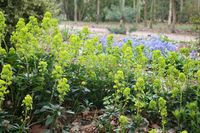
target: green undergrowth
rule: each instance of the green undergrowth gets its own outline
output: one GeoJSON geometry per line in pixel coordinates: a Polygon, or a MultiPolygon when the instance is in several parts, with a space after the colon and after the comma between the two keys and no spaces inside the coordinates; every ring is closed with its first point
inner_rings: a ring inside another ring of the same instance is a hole
{"type": "MultiPolygon", "coordinates": [[[[0,132],[19,133],[26,132],[34,125],[39,123],[45,126],[50,132],[69,131],[70,120],[67,116],[71,116],[88,108],[93,109],[104,109],[104,114],[97,117],[97,126],[99,131],[116,132],[133,132],[142,130],[146,127],[151,127],[151,124],[156,124],[160,126],[163,133],[171,128],[175,129],[177,132],[187,130],[192,133],[199,132],[200,118],[200,101],[199,97],[200,93],[200,61],[196,59],[191,59],[189,55],[191,49],[183,48],[175,52],[170,52],[164,57],[159,50],[152,51],[152,58],[148,58],[143,54],[144,48],[142,44],[136,47],[132,47],[130,42],[125,43],[122,47],[112,46],[113,40],[113,35],[108,35],[106,46],[102,46],[98,37],[88,38],[89,32],[88,28],[84,28],[77,34],[71,34],[69,38],[64,44],[62,35],[59,29],[57,20],[52,18],[48,11],[40,24],[35,17],[31,16],[28,23],[25,23],[24,19],[19,20],[13,33],[10,39],[13,47],[0,48],[0,57],[1,61],[0,68],[0,132]]],[[[5,19],[2,13],[0,13],[0,42],[4,42],[5,30],[5,19]]],[[[157,132],[153,129],[147,128],[152,132],[157,132]]]]}

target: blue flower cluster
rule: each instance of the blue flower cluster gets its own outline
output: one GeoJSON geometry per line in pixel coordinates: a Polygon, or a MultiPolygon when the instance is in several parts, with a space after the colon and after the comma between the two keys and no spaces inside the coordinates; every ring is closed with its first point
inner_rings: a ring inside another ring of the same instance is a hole
{"type": "MultiPolygon", "coordinates": [[[[129,37],[122,39],[124,40],[119,41],[115,41],[113,42],[113,46],[118,46],[120,47],[124,44],[129,41],[131,42],[133,47],[135,47],[142,44],[144,45],[146,50],[145,49],[145,54],[150,58],[151,58],[151,51],[155,50],[159,50],[164,54],[169,51],[175,51],[177,50],[177,46],[171,42],[164,41],[159,37],[151,36],[149,37],[129,37]],[[150,52],[146,52],[149,51],[150,51],[150,52]]],[[[107,37],[105,36],[100,38],[100,42],[101,42],[103,46],[106,46],[107,42],[106,39],[107,37]]]]}
{"type": "MultiPolygon", "coordinates": [[[[159,50],[163,52],[166,52],[166,50],[171,51],[175,51],[177,50],[177,46],[170,42],[163,41],[160,37],[156,37],[152,36],[154,37],[129,37],[122,39],[124,40],[119,41],[115,41],[113,42],[113,46],[118,46],[120,47],[125,43],[129,41],[131,41],[133,47],[135,47],[142,44],[147,48],[152,51],[153,50],[159,50]]],[[[100,42],[101,42],[103,46],[106,46],[106,36],[100,38],[100,42]]]]}

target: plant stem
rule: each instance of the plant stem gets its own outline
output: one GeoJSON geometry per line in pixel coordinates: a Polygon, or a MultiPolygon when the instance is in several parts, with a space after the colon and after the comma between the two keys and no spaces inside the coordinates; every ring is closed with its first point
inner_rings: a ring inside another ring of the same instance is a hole
{"type": "Polygon", "coordinates": [[[55,90],[56,85],[57,81],[57,79],[52,89],[50,100],[50,104],[51,103],[55,90]]]}

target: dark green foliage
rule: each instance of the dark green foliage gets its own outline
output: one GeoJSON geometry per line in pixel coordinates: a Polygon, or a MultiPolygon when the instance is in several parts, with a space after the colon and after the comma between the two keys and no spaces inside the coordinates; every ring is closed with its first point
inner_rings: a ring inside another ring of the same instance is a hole
{"type": "Polygon", "coordinates": [[[135,17],[135,13],[132,7],[125,7],[124,11],[122,12],[118,9],[120,9],[120,6],[111,5],[111,8],[107,8],[107,6],[104,10],[104,11],[106,15],[105,14],[105,19],[111,21],[120,21],[121,17],[123,16],[126,22],[131,22],[135,20],[134,15],[135,17]]]}
{"type": "Polygon", "coordinates": [[[126,34],[126,28],[124,27],[121,27],[117,28],[108,28],[108,29],[111,33],[118,34],[126,34]]]}

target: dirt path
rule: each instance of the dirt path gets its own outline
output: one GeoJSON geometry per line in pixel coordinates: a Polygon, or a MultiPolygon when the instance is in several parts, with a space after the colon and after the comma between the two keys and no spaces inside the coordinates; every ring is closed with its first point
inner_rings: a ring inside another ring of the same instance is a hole
{"type": "MultiPolygon", "coordinates": [[[[141,36],[145,37],[150,36],[159,36],[164,35],[168,37],[168,38],[176,41],[180,41],[187,42],[195,40],[195,36],[187,35],[175,34],[169,33],[171,34],[167,33],[157,33],[146,31],[135,31],[137,32],[127,33],[127,35],[116,34],[113,36],[117,39],[122,39],[128,36],[141,36]]],[[[102,36],[105,35],[112,34],[105,28],[99,28],[92,26],[88,26],[91,33],[94,34],[102,36]]],[[[79,25],[78,26],[70,25],[68,25],[60,24],[59,27],[61,29],[78,30],[80,30],[84,27],[79,25]]]]}

